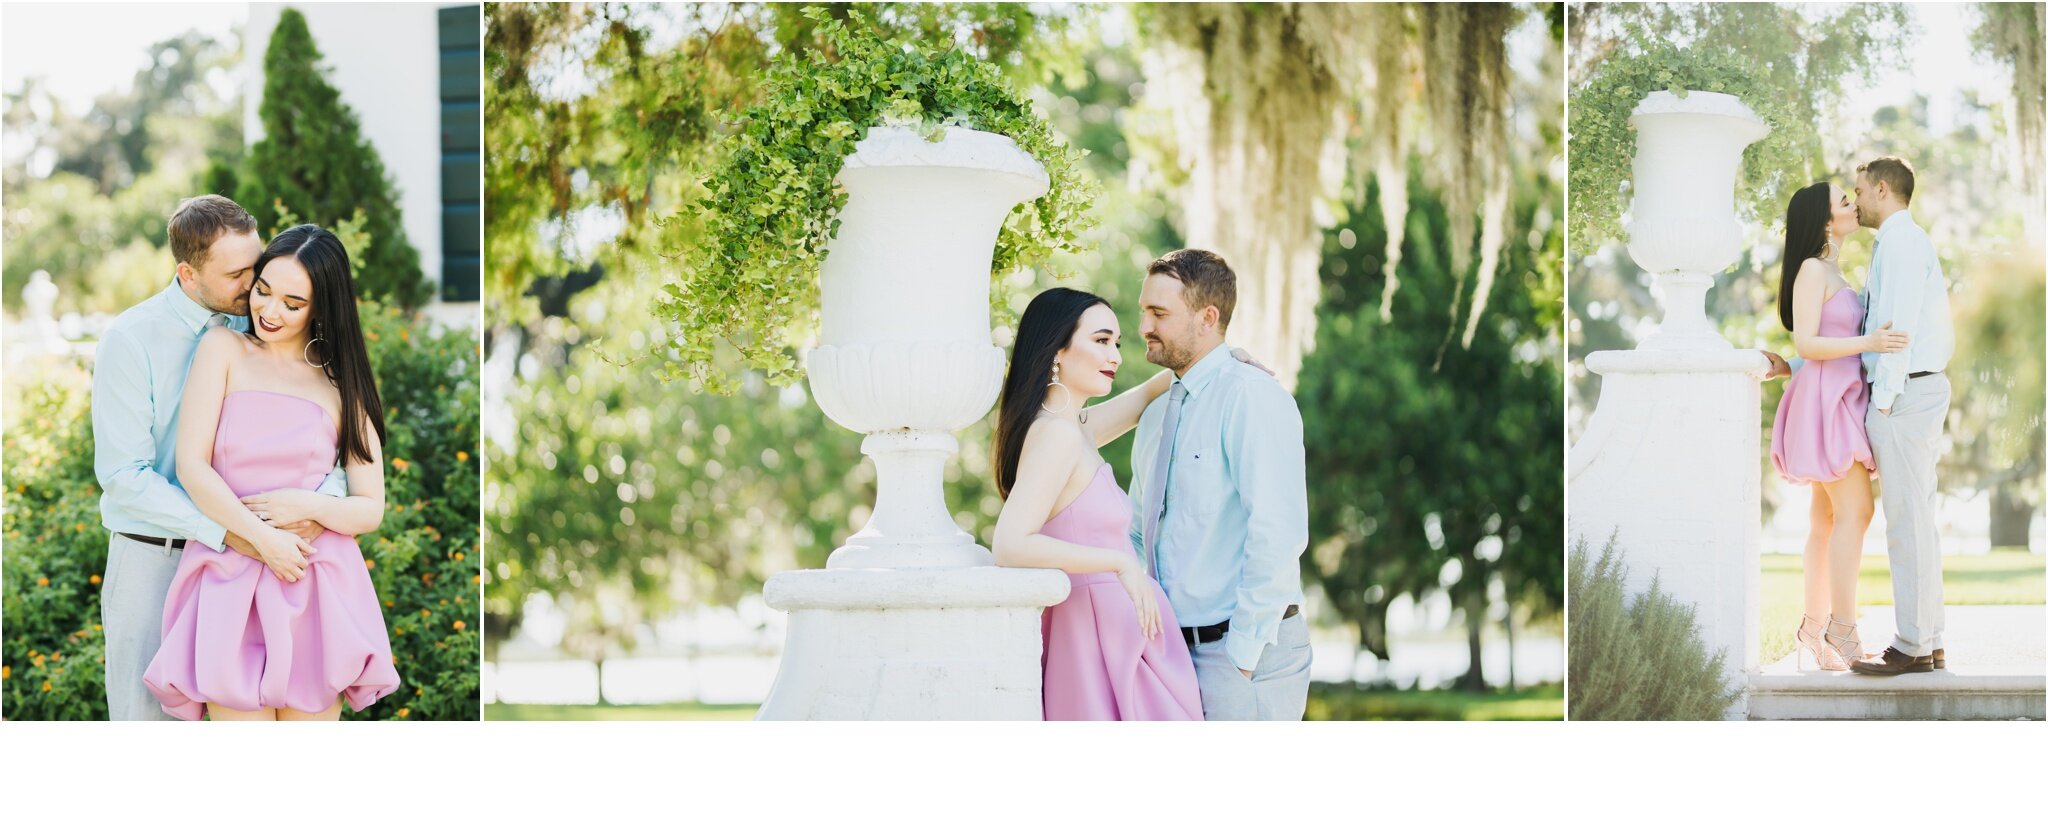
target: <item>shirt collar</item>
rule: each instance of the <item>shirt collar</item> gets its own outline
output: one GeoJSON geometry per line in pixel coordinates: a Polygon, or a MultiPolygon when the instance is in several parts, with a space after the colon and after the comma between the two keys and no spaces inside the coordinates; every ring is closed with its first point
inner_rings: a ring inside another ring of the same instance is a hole
{"type": "Polygon", "coordinates": [[[1873,243],[1880,242],[1884,239],[1885,235],[1899,225],[1917,225],[1913,219],[1909,208],[1902,208],[1884,220],[1878,229],[1877,235],[1873,243]]]}
{"type": "Polygon", "coordinates": [[[175,277],[164,293],[174,315],[188,328],[196,334],[205,329],[211,319],[218,315],[199,304],[187,295],[177,279],[175,277]]]}
{"type": "Polygon", "coordinates": [[[1217,374],[1223,370],[1227,362],[1234,359],[1227,344],[1220,344],[1190,367],[1186,373],[1175,380],[1189,396],[1201,393],[1217,374]]]}

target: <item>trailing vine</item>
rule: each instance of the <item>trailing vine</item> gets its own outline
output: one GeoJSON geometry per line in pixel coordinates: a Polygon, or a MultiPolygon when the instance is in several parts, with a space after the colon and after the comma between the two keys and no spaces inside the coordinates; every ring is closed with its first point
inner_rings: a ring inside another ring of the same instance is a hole
{"type": "Polygon", "coordinates": [[[1730,56],[1655,43],[1640,54],[1614,57],[1602,62],[1589,82],[1573,92],[1570,103],[1570,210],[1575,242],[1582,249],[1625,236],[1620,218],[1630,202],[1628,188],[1636,146],[1629,115],[1647,94],[1661,89],[1683,96],[1693,90],[1735,95],[1770,126],[1770,134],[1746,149],[1737,183],[1736,204],[1739,218],[1766,222],[1775,219],[1791,189],[1807,183],[1808,146],[1818,145],[1815,129],[1781,93],[1730,56]]]}
{"type": "Polygon", "coordinates": [[[804,12],[818,27],[826,48],[785,54],[770,68],[760,100],[741,115],[703,184],[709,195],[687,206],[670,228],[679,235],[687,227],[695,243],[680,243],[679,269],[652,313],[677,325],[675,338],[656,347],[670,352],[665,375],[689,378],[708,392],[731,393],[735,379],[712,360],[719,340],[736,349],[744,366],[781,385],[799,377],[795,349],[815,328],[819,306],[818,274],[848,195],[834,182],[844,160],[874,125],[908,126],[936,141],[950,125],[1005,135],[1045,167],[1051,186],[1044,196],[1016,207],[1000,232],[992,260],[992,307],[1000,318],[1010,303],[1004,276],[1022,269],[1045,269],[1057,253],[1080,251],[1080,235],[1094,224],[1087,210],[1098,188],[1080,169],[1081,153],[1066,146],[1049,125],[1002,77],[999,68],[957,48],[934,49],[849,28],[820,7],[804,12]]]}

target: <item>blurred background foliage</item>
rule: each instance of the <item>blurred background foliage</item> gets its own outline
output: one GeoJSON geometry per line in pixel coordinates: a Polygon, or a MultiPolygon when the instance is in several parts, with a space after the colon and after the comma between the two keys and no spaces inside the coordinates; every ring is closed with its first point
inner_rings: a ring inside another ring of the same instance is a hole
{"type": "Polygon", "coordinates": [[[56,311],[116,313],[161,289],[166,281],[167,242],[164,223],[178,200],[201,192],[207,167],[239,156],[242,150],[240,107],[223,78],[241,62],[238,47],[196,31],[164,40],[152,48],[149,67],[137,72],[130,89],[100,95],[86,112],[70,111],[31,76],[21,87],[6,90],[4,125],[13,148],[0,174],[8,204],[0,219],[5,238],[3,295],[7,311],[20,311],[21,288],[36,270],[48,271],[61,291],[56,311]]]}
{"type": "MultiPolygon", "coordinates": [[[[746,105],[768,60],[811,37],[799,10],[776,6],[563,6],[509,3],[487,7],[487,286],[492,300],[485,355],[486,656],[516,634],[532,608],[548,610],[565,652],[591,661],[625,655],[655,636],[650,624],[682,609],[739,605],[777,571],[815,566],[866,519],[875,481],[854,434],[829,424],[800,385],[780,389],[750,376],[729,399],[659,382],[657,364],[624,361],[665,332],[645,311],[673,251],[655,238],[690,240],[668,217],[702,191],[697,179],[731,116],[746,105]]],[[[1499,59],[1502,81],[1489,87],[1507,155],[1496,176],[1456,185],[1506,189],[1490,300],[1473,302],[1483,242],[1447,205],[1443,153],[1465,155],[1465,134],[1418,102],[1402,107],[1393,197],[1372,154],[1390,139],[1369,116],[1375,84],[1355,84],[1329,114],[1340,126],[1329,181],[1272,180],[1310,203],[1309,252],[1319,293],[1296,393],[1309,431],[1312,545],[1303,567],[1325,607],[1309,609],[1325,625],[1358,638],[1359,653],[1387,659],[1386,608],[1400,598],[1448,594],[1474,647],[1504,624],[1557,634],[1563,587],[1561,497],[1562,136],[1558,131],[1562,7],[1498,6],[1470,27],[1438,20],[1441,31],[1515,33],[1530,56],[1512,72],[1504,43],[1471,59],[1499,59]],[[1384,306],[1390,270],[1403,285],[1384,306]]],[[[1088,150],[1087,170],[1105,184],[1092,250],[1063,263],[1080,274],[1063,284],[1103,294],[1134,338],[1140,273],[1151,258],[1182,245],[1190,210],[1209,208],[1156,163],[1174,155],[1136,111],[1229,102],[1160,98],[1146,50],[1162,48],[1134,18],[1173,10],[1003,4],[879,5],[870,16],[876,30],[954,43],[1002,66],[1072,145],[1088,150]]],[[[987,422],[960,432],[961,454],[948,468],[948,502],[962,526],[985,543],[1001,504],[989,476],[987,422]]],[[[1421,101],[1434,81],[1423,69],[1429,22],[1408,8],[1376,35],[1411,59],[1380,80],[1421,101]]],[[[1103,450],[1127,484],[1128,438],[1103,450]]],[[[1053,283],[1029,272],[1012,286],[1024,299],[1053,283]]],[[[1247,281],[1280,276],[1257,261],[1238,265],[1247,281]]],[[[1474,653],[1464,684],[1477,689],[1487,681],[1474,653]]],[[[1243,9],[1245,15],[1299,13],[1286,5],[1243,9]]],[[[1119,390],[1151,374],[1130,369],[1119,390]]]]}

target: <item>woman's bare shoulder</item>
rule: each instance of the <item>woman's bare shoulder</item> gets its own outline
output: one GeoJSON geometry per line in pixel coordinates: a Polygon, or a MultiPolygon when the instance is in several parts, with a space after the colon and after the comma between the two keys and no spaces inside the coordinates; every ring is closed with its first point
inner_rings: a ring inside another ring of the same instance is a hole
{"type": "Polygon", "coordinates": [[[203,360],[214,362],[231,362],[247,353],[251,347],[246,335],[224,326],[217,326],[207,330],[202,336],[194,356],[196,361],[203,360]]]}
{"type": "Polygon", "coordinates": [[[1026,431],[1023,447],[1025,455],[1040,454],[1048,457],[1070,453],[1077,458],[1084,449],[1093,448],[1088,433],[1077,421],[1069,418],[1048,415],[1035,418],[1026,431]]]}

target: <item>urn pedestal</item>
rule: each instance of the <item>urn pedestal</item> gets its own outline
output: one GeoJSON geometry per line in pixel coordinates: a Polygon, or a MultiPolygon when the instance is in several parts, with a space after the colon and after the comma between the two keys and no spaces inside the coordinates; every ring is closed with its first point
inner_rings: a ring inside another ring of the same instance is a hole
{"type": "Polygon", "coordinates": [[[953,433],[985,416],[998,397],[1007,359],[991,338],[989,304],[991,258],[1002,222],[1014,207],[1044,194],[1049,183],[1043,168],[1005,136],[950,127],[937,142],[902,128],[875,127],[846,160],[837,180],[849,195],[820,273],[821,336],[806,365],[813,398],[833,422],[865,436],[861,449],[876,465],[877,498],[868,523],[829,556],[826,569],[791,572],[772,577],[764,592],[770,606],[791,613],[783,660],[760,719],[1033,719],[1042,716],[1039,613],[1067,597],[1069,581],[1061,571],[994,568],[991,554],[955,524],[944,502],[944,468],[959,447],[953,433]]]}
{"type": "MultiPolygon", "coordinates": [[[[1742,232],[1733,211],[1733,184],[1744,147],[1769,133],[1766,125],[1733,96],[1696,91],[1683,98],[1662,91],[1649,94],[1630,117],[1638,132],[1628,249],[1635,262],[1655,275],[1665,322],[1634,351],[1601,351],[1586,357],[1587,368],[1603,376],[1600,397],[1583,436],[1571,449],[1567,471],[1571,504],[1570,542],[1597,553],[1611,538],[1626,555],[1631,593],[1641,594],[1655,581],[1676,598],[1694,604],[1705,644],[1728,653],[1726,675],[1732,685],[1744,684],[1758,661],[1761,512],[1760,384],[1769,363],[1759,352],[1733,349],[1705,315],[1704,299],[1715,275],[1739,258],[1742,232]]],[[[1740,716],[1746,708],[1739,702],[1730,716],[1740,716]]]]}

